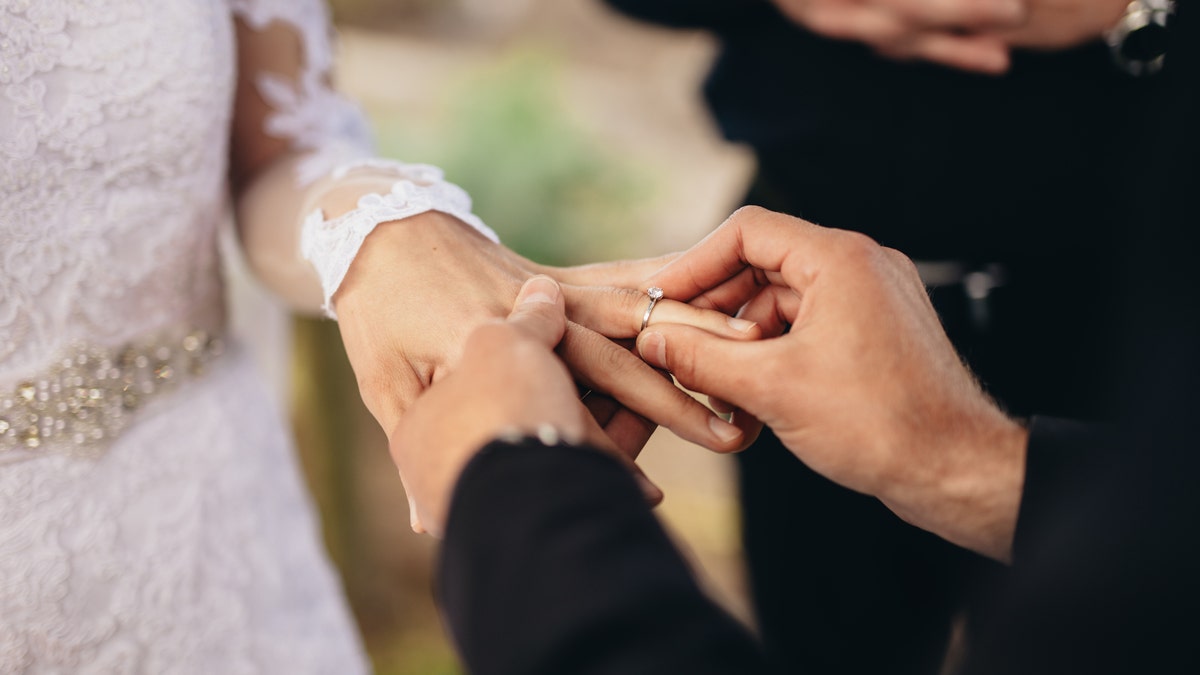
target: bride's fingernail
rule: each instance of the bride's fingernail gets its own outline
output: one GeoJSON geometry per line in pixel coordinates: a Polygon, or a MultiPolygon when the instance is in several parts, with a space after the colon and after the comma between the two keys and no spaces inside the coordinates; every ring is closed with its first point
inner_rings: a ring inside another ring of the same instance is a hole
{"type": "Polygon", "coordinates": [[[729,423],[718,417],[714,416],[709,418],[709,426],[712,433],[725,443],[729,443],[735,440],[741,436],[743,432],[737,427],[729,423]]]}
{"type": "Polygon", "coordinates": [[[553,304],[557,302],[560,290],[558,284],[551,278],[544,276],[535,276],[525,282],[518,296],[518,304],[535,304],[540,303],[553,304]]]}
{"type": "Polygon", "coordinates": [[[425,531],[420,522],[417,512],[416,505],[411,496],[408,500],[410,515],[410,526],[413,532],[419,534],[423,534],[425,531]]]}
{"type": "Polygon", "coordinates": [[[654,332],[645,332],[637,342],[639,353],[644,360],[651,365],[661,368],[667,368],[666,347],[665,339],[660,333],[654,332]]]}
{"type": "Polygon", "coordinates": [[[728,324],[733,328],[741,332],[748,332],[757,324],[754,322],[732,317],[728,317],[727,320],[728,324]]]}

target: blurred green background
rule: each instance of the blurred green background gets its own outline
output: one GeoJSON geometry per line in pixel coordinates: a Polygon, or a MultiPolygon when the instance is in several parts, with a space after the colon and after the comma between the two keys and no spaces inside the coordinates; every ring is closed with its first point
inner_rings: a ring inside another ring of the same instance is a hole
{"type": "Polygon", "coordinates": [[[503,232],[505,244],[528,258],[542,263],[564,265],[637,255],[637,235],[646,228],[636,207],[653,194],[652,178],[629,159],[608,150],[594,137],[574,123],[558,96],[563,75],[563,56],[548,47],[521,46],[449,87],[445,113],[431,129],[418,129],[400,116],[380,118],[375,127],[381,152],[391,157],[419,157],[438,166],[471,194],[477,215],[503,232]]]}
{"type": "MultiPolygon", "coordinates": [[[[540,263],[567,264],[652,255],[687,246],[716,224],[735,204],[751,167],[745,153],[718,141],[695,94],[712,50],[704,36],[649,30],[611,15],[594,0],[335,0],[331,3],[341,36],[337,81],[370,115],[383,156],[436,165],[474,197],[476,213],[497,230],[506,245],[540,263]]],[[[323,518],[326,538],[378,673],[435,675],[461,672],[437,616],[430,587],[435,542],[409,532],[407,506],[380,430],[362,406],[334,322],[295,319],[291,371],[292,413],[303,463],[323,518]]],[[[695,560],[715,594],[741,616],[746,616],[736,541],[736,516],[726,458],[715,458],[659,434],[644,455],[647,470],[669,494],[660,514],[695,560]]]]}

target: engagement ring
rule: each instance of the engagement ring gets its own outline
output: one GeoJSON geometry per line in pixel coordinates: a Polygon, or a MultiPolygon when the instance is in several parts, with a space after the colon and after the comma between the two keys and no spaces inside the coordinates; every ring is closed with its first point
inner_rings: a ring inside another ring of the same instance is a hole
{"type": "Polygon", "coordinates": [[[653,310],[657,302],[662,299],[664,294],[662,289],[658,287],[651,287],[646,291],[650,300],[644,314],[639,332],[646,328],[650,319],[653,310]]]}

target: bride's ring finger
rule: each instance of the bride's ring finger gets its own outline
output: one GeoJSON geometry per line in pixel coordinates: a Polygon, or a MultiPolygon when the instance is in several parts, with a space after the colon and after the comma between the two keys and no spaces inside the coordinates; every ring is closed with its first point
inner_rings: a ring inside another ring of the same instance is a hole
{"type": "Polygon", "coordinates": [[[751,340],[761,337],[761,332],[756,323],[731,317],[714,310],[702,309],[664,297],[653,298],[646,290],[563,286],[568,316],[571,320],[613,339],[636,337],[646,326],[662,323],[675,323],[689,325],[732,339],[751,340]]]}

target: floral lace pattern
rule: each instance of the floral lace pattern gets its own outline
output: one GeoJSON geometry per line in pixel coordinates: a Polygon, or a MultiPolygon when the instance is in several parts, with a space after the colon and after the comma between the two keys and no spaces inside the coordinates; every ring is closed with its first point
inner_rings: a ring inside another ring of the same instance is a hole
{"type": "MultiPolygon", "coordinates": [[[[153,402],[100,458],[86,459],[53,453],[0,467],[0,673],[358,673],[367,669],[351,622],[321,547],[281,421],[254,377],[254,366],[236,351],[223,355],[206,375],[153,402]]],[[[44,369],[71,344],[119,345],[192,316],[222,311],[216,232],[227,213],[227,161],[235,77],[234,11],[252,21],[283,17],[305,35],[327,35],[324,9],[318,0],[0,0],[0,384],[8,386],[44,369]]],[[[308,123],[282,109],[271,125],[287,134],[308,123]]]]}
{"type": "Polygon", "coordinates": [[[389,195],[365,195],[354,211],[327,222],[320,210],[311,213],[303,225],[302,255],[317,269],[324,292],[323,309],[329,318],[337,319],[331,302],[365,238],[377,225],[434,210],[453,215],[497,243],[497,235],[471,212],[471,199],[459,186],[445,182],[441,170],[427,165],[408,164],[375,158],[369,129],[360,110],[327,85],[326,78],[334,63],[328,34],[321,29],[329,22],[321,3],[253,0],[234,0],[234,5],[251,27],[262,30],[277,20],[301,27],[301,40],[305,54],[305,66],[296,81],[265,73],[256,78],[256,88],[274,112],[266,119],[266,134],[290,140],[292,147],[308,153],[297,167],[297,183],[303,187],[331,174],[336,179],[354,170],[366,169],[400,178],[389,195]]]}
{"type": "Polygon", "coordinates": [[[193,306],[217,303],[220,293],[215,240],[216,226],[225,212],[224,178],[234,63],[228,10],[210,2],[88,2],[0,0],[0,243],[0,379],[33,368],[74,341],[118,343],[184,317],[193,306]]]}
{"type": "Polygon", "coordinates": [[[322,554],[313,516],[304,496],[281,420],[269,404],[247,357],[233,352],[187,394],[162,401],[97,461],[81,461],[62,454],[4,466],[0,477],[0,673],[173,673],[261,675],[365,672],[366,668],[335,579],[322,554]]]}
{"type": "Polygon", "coordinates": [[[329,87],[326,80],[334,65],[331,41],[328,34],[329,20],[325,5],[319,2],[284,0],[233,0],[234,8],[250,27],[261,30],[277,20],[298,27],[305,55],[304,68],[297,83],[265,72],[256,79],[257,89],[275,112],[266,121],[266,132],[272,136],[288,139],[294,147],[306,151],[308,155],[298,168],[298,182],[306,185],[324,176],[342,162],[373,155],[373,142],[365,118],[357,106],[329,87]]]}
{"type": "Polygon", "coordinates": [[[341,285],[358,251],[367,237],[378,225],[436,210],[456,217],[493,242],[499,242],[496,233],[472,213],[472,204],[469,195],[458,186],[445,182],[441,170],[430,165],[405,164],[376,158],[337,167],[333,173],[335,178],[342,177],[355,170],[366,168],[378,173],[391,173],[399,179],[388,194],[368,194],[360,198],[355,209],[336,219],[326,220],[322,211],[318,209],[309,215],[303,226],[301,244],[302,254],[316,267],[324,292],[324,310],[329,318],[337,319],[331,300],[341,285]]]}

